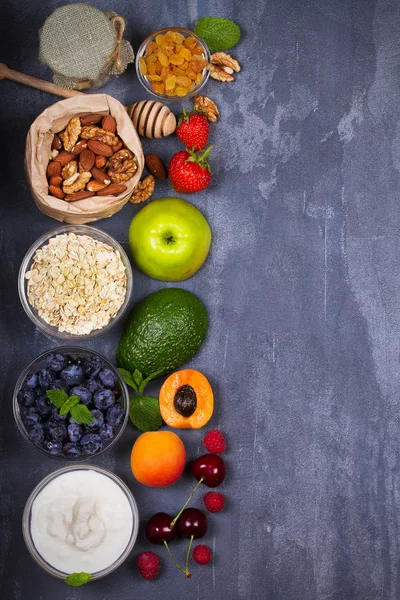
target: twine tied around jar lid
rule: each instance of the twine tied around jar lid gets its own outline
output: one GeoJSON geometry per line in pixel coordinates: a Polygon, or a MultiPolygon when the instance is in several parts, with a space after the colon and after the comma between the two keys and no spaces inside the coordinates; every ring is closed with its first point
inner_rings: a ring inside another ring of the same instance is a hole
{"type": "Polygon", "coordinates": [[[48,17],[39,33],[40,41],[40,59],[52,69],[54,82],[66,89],[82,89],[90,87],[99,87],[112,76],[121,74],[134,59],[133,49],[128,41],[123,39],[126,23],[122,17],[111,11],[102,11],[87,4],[77,3],[63,6],[57,9],[48,17]]]}

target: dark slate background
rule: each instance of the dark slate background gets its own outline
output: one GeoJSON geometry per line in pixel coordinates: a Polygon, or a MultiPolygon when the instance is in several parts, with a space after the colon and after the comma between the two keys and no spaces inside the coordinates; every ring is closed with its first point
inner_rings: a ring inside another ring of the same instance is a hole
{"type": "MultiPolygon", "coordinates": [[[[11,399],[16,378],[29,361],[58,343],[35,330],[21,308],[17,294],[17,273],[25,251],[37,237],[57,224],[36,209],[26,182],[23,167],[25,137],[32,120],[57,98],[5,81],[1,82],[1,276],[0,385],[3,401],[0,422],[1,492],[0,597],[5,600],[77,600],[134,599],[297,600],[395,600],[400,598],[398,513],[400,501],[399,457],[400,247],[400,4],[395,0],[275,0],[248,3],[235,0],[175,0],[136,2],[98,0],[94,5],[117,11],[129,20],[127,35],[136,48],[150,32],[167,25],[193,25],[200,15],[233,17],[242,27],[243,40],[232,52],[244,67],[234,84],[208,83],[207,92],[218,104],[223,118],[212,129],[214,181],[208,190],[189,198],[208,218],[215,236],[208,262],[194,278],[180,285],[200,295],[209,309],[211,325],[206,344],[191,365],[207,374],[215,390],[216,408],[211,425],[223,429],[229,442],[227,479],[222,489],[229,499],[225,513],[211,516],[207,539],[216,554],[213,566],[193,568],[193,580],[186,580],[168,560],[162,547],[163,571],[158,580],[148,584],[136,573],[135,556],[148,547],[141,528],[138,544],[125,564],[109,578],[75,590],[43,573],[30,557],[21,538],[21,520],[24,504],[33,487],[61,463],[41,456],[20,439],[13,422],[11,399]]],[[[49,79],[49,70],[39,63],[37,31],[48,14],[63,2],[1,1],[0,59],[16,70],[49,79]]],[[[118,473],[133,489],[143,522],[156,510],[176,511],[192,486],[189,474],[170,489],[158,490],[137,485],[129,471],[129,453],[137,433],[129,426],[117,448],[94,462],[118,473]]],[[[146,97],[132,69],[101,89],[127,104],[146,97]]],[[[128,204],[118,215],[97,225],[126,245],[129,222],[137,209],[128,204]]],[[[86,345],[113,359],[122,324],[114,330],[86,345]]],[[[143,143],[145,152],[155,151],[166,160],[181,147],[176,138],[143,143]]],[[[136,272],[131,303],[164,285],[136,272]]],[[[202,452],[202,430],[182,433],[190,459],[202,452]]],[[[173,195],[168,183],[157,184],[157,196],[173,195]]],[[[175,546],[177,557],[184,558],[185,542],[175,546]]]]}

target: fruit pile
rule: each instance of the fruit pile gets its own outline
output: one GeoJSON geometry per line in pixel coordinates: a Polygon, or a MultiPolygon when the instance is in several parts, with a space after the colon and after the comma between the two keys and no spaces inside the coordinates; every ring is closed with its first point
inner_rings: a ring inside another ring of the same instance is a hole
{"type": "Polygon", "coordinates": [[[83,357],[56,352],[48,354],[45,360],[45,366],[39,370],[29,373],[17,395],[19,407],[19,415],[27,435],[34,444],[51,454],[67,458],[74,458],[95,455],[105,448],[115,437],[121,428],[125,417],[125,411],[119,400],[121,396],[121,388],[114,372],[103,364],[99,356],[94,354],[83,357]]]}

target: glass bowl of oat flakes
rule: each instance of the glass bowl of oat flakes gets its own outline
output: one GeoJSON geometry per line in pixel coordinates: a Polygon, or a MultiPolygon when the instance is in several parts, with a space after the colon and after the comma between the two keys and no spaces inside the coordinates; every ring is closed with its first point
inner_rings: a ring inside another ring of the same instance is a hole
{"type": "Polygon", "coordinates": [[[21,264],[18,281],[19,296],[24,309],[29,318],[45,333],[51,336],[63,339],[91,338],[106,332],[119,320],[127,307],[132,287],[132,271],[129,260],[124,250],[116,240],[101,230],[83,225],[65,225],[52,230],[41,236],[31,247],[26,254],[21,264]]]}

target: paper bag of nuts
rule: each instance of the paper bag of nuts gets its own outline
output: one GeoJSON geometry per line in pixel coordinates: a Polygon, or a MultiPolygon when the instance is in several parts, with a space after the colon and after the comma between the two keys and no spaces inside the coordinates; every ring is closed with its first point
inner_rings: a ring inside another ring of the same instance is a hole
{"type": "Polygon", "coordinates": [[[140,140],[131,120],[122,104],[110,96],[103,94],[72,97],[56,103],[44,111],[31,125],[26,142],[25,169],[34,200],[41,211],[56,220],[73,224],[83,224],[112,216],[126,204],[139,181],[144,167],[144,157],[140,140]]]}

